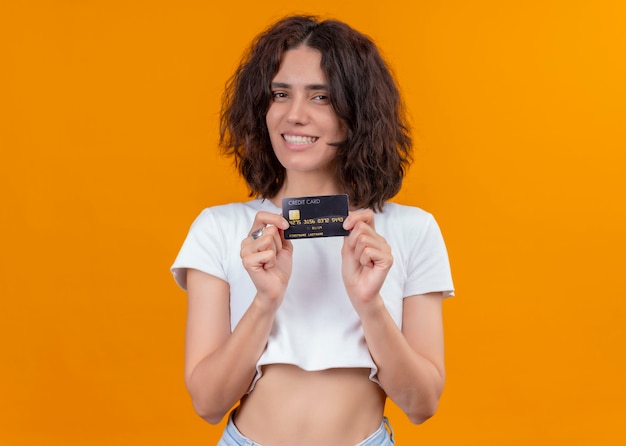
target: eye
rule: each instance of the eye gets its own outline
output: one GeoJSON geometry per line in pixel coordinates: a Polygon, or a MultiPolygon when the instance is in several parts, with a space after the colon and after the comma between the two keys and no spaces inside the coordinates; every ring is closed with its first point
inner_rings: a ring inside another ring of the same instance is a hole
{"type": "Polygon", "coordinates": [[[313,96],[313,100],[324,103],[329,103],[329,96],[325,94],[317,94],[313,96]]]}
{"type": "Polygon", "coordinates": [[[287,94],[285,92],[281,91],[275,91],[273,92],[272,93],[272,97],[274,101],[279,100],[287,98],[287,94]]]}

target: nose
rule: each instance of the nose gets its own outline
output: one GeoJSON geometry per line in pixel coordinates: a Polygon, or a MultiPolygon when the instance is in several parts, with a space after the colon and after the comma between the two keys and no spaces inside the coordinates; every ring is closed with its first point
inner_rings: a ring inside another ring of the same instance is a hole
{"type": "Polygon", "coordinates": [[[286,118],[287,122],[293,125],[305,125],[308,121],[308,114],[307,110],[306,101],[302,98],[293,98],[289,103],[289,109],[288,107],[286,118]]]}

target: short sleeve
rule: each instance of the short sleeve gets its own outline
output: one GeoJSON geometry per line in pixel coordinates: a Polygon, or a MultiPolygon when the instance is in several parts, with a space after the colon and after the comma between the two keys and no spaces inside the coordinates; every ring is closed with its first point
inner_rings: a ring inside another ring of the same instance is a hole
{"type": "Polygon", "coordinates": [[[211,209],[205,209],[196,219],[192,224],[185,240],[171,268],[171,270],[178,285],[185,290],[187,286],[186,281],[186,270],[190,268],[199,270],[217,277],[226,281],[226,273],[223,266],[224,264],[223,257],[225,252],[223,236],[211,209]]]}
{"type": "Polygon", "coordinates": [[[424,294],[432,292],[441,292],[443,297],[449,297],[455,294],[448,255],[444,240],[437,222],[431,214],[426,214],[424,224],[413,243],[407,264],[407,278],[404,291],[406,297],[419,294],[424,294]]]}

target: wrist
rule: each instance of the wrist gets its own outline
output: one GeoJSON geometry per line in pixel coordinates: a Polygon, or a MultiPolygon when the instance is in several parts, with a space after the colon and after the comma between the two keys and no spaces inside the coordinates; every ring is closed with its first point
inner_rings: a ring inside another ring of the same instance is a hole
{"type": "Polygon", "coordinates": [[[269,313],[274,314],[279,307],[282,301],[283,295],[276,296],[260,292],[257,293],[251,304],[256,310],[262,314],[265,313],[269,313]]]}
{"type": "Polygon", "coordinates": [[[353,305],[355,309],[361,320],[369,319],[377,317],[381,315],[386,309],[384,302],[381,295],[378,294],[371,298],[364,300],[353,301],[353,305]]]}

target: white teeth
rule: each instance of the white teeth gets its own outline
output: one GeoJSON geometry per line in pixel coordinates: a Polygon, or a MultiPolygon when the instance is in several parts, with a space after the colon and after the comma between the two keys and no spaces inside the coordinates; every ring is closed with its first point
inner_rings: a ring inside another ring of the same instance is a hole
{"type": "Polygon", "coordinates": [[[295,144],[310,144],[315,142],[319,138],[315,137],[303,136],[287,135],[283,135],[283,137],[288,143],[295,144]]]}

